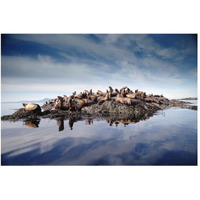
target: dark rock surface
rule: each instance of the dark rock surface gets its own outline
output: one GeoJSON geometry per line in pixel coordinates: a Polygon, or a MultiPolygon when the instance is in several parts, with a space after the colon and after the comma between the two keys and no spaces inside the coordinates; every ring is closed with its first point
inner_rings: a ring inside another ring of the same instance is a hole
{"type": "Polygon", "coordinates": [[[120,93],[116,88],[115,91],[111,89],[105,93],[98,91],[96,94],[91,91],[89,92],[82,93],[78,95],[74,92],[74,94],[68,98],[67,96],[57,98],[45,103],[42,107],[43,111],[38,110],[32,111],[26,111],[23,107],[11,115],[7,115],[0,118],[3,120],[17,120],[19,119],[36,120],[39,118],[61,118],[68,119],[68,118],[95,117],[123,118],[130,119],[143,119],[147,118],[155,113],[159,110],[166,109],[172,107],[177,107],[195,110],[197,110],[197,106],[191,105],[187,102],[181,101],[176,99],[170,100],[166,98],[161,95],[146,95],[146,93],[136,90],[133,93],[129,88],[125,87],[120,90],[120,93]]]}

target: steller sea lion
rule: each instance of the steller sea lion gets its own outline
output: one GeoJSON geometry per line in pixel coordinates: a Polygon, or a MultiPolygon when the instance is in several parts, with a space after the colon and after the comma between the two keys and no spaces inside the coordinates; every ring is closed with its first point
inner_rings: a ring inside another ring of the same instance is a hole
{"type": "Polygon", "coordinates": [[[112,95],[113,89],[110,85],[109,88],[112,95]]]}
{"type": "Polygon", "coordinates": [[[122,97],[126,97],[126,95],[125,88],[122,88],[121,91],[121,95],[122,97]]]}
{"type": "Polygon", "coordinates": [[[21,104],[23,105],[25,110],[28,111],[37,111],[41,112],[41,107],[37,104],[30,102],[32,103],[24,104],[26,103],[21,104]]]}
{"type": "Polygon", "coordinates": [[[131,99],[129,98],[123,98],[119,96],[119,93],[115,99],[116,102],[119,103],[131,105],[132,103],[131,99]]]}
{"type": "Polygon", "coordinates": [[[81,99],[77,104],[76,106],[78,110],[81,110],[83,106],[87,105],[88,104],[88,100],[86,99],[81,99]]]}
{"type": "Polygon", "coordinates": [[[74,97],[75,98],[81,99],[83,97],[82,93],[78,94],[79,95],[75,94],[74,97]]]}
{"type": "Polygon", "coordinates": [[[97,95],[103,96],[104,94],[102,91],[98,90],[97,93],[97,95]]]}
{"type": "Polygon", "coordinates": [[[106,96],[102,98],[98,101],[98,104],[102,103],[108,100],[110,100],[109,95],[110,94],[106,94],[106,96]]]}
{"type": "Polygon", "coordinates": [[[63,98],[60,96],[58,96],[54,106],[55,109],[62,109],[63,107],[63,98]]]}
{"type": "Polygon", "coordinates": [[[137,96],[136,95],[135,93],[130,93],[132,94],[126,94],[126,97],[130,98],[134,98],[133,99],[137,96]]]}
{"type": "Polygon", "coordinates": [[[72,101],[72,97],[70,96],[68,100],[68,106],[70,111],[75,111],[75,105],[72,101]]]}

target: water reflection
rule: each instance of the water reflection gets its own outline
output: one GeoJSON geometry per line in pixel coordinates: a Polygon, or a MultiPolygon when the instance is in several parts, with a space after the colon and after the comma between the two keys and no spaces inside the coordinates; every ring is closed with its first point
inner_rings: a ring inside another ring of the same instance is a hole
{"type": "Polygon", "coordinates": [[[28,121],[24,124],[20,121],[14,123],[6,122],[2,122],[2,148],[1,153],[2,165],[197,165],[197,111],[181,109],[169,109],[164,113],[160,112],[152,117],[148,120],[137,122],[137,119],[129,119],[117,117],[115,118],[98,118],[94,119],[90,117],[86,118],[70,118],[68,121],[61,118],[55,120],[41,119],[38,129],[30,129],[26,128],[25,124],[32,124],[28,121]]]}
{"type": "Polygon", "coordinates": [[[26,127],[31,128],[39,128],[40,119],[35,119],[33,120],[25,120],[24,123],[26,127]]]}
{"type": "MultiPolygon", "coordinates": [[[[135,117],[129,118],[131,117],[117,116],[108,117],[104,117],[98,118],[102,121],[106,121],[110,126],[113,126],[113,123],[117,128],[119,124],[123,124],[124,126],[125,127],[130,124],[134,124],[148,119],[154,115],[152,114],[148,114],[146,113],[136,118],[135,117]]],[[[78,122],[79,121],[85,121],[85,124],[88,125],[93,125],[94,118],[88,117],[90,118],[80,117],[70,117],[68,121],[68,127],[69,125],[70,130],[73,130],[74,123],[78,122]]],[[[25,126],[27,126],[29,128],[37,128],[39,127],[40,119],[36,119],[32,120],[25,120],[25,126]]],[[[64,122],[67,121],[63,118],[59,117],[61,118],[56,119],[56,123],[58,127],[58,130],[59,132],[64,130],[64,122]]]]}
{"type": "Polygon", "coordinates": [[[57,122],[58,127],[59,125],[59,131],[63,131],[64,129],[64,119],[60,118],[56,120],[57,122]]]}

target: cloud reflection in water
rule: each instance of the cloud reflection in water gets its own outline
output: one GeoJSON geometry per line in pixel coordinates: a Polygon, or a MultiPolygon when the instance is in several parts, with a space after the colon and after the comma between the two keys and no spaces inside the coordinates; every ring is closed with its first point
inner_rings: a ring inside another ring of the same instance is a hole
{"type": "Polygon", "coordinates": [[[42,119],[39,124],[39,128],[33,129],[28,129],[21,125],[21,121],[14,123],[2,122],[2,165],[197,165],[197,116],[196,111],[181,109],[176,109],[172,108],[164,111],[165,114],[158,114],[148,120],[135,123],[129,123],[129,121],[112,121],[112,126],[110,126],[111,120],[93,119],[89,119],[78,121],[74,119],[65,120],[61,119],[53,120],[42,119]],[[11,128],[14,124],[15,128],[11,128]]]}

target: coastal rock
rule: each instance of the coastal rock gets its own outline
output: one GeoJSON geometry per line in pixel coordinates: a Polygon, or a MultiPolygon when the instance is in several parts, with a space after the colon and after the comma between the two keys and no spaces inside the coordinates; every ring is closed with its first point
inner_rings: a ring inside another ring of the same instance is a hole
{"type": "Polygon", "coordinates": [[[135,90],[135,93],[127,87],[123,87],[120,91],[117,89],[113,90],[111,86],[105,93],[98,90],[96,94],[90,90],[90,93],[87,89],[82,93],[76,95],[76,90],[71,96],[67,97],[65,94],[64,97],[59,96],[55,99],[50,100],[40,107],[38,104],[31,103],[27,104],[23,104],[24,108],[20,109],[11,115],[4,116],[0,119],[5,120],[15,120],[25,118],[29,119],[44,118],[75,118],[83,116],[103,117],[107,116],[112,117],[120,116],[120,118],[132,118],[138,119],[142,117],[144,118],[153,114],[158,110],[160,110],[172,107],[177,107],[195,110],[197,110],[197,106],[191,105],[187,102],[181,101],[176,99],[170,100],[162,95],[155,95],[151,94],[147,95],[146,92],[142,92],[138,90],[135,90]],[[41,107],[43,110],[41,113],[41,107]]]}

